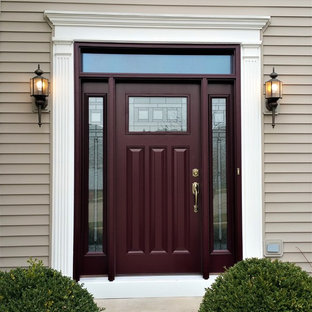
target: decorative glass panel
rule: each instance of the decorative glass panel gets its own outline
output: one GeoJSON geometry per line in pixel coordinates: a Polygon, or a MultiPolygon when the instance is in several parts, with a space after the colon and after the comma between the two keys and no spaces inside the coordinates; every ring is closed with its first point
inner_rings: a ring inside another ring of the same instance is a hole
{"type": "Polygon", "coordinates": [[[84,53],[82,56],[82,68],[83,72],[104,73],[147,73],[178,74],[232,74],[232,55],[180,55],[150,54],[107,54],[103,53],[99,54],[93,53],[84,53]]]}
{"type": "Polygon", "coordinates": [[[129,97],[129,132],[187,132],[187,97],[129,97]]]}
{"type": "Polygon", "coordinates": [[[226,159],[226,98],[212,98],[212,126],[213,148],[213,211],[214,233],[214,250],[223,250],[227,249],[227,192],[226,159]]]}
{"type": "Polygon", "coordinates": [[[89,252],[103,252],[103,175],[103,102],[103,97],[89,97],[89,190],[88,213],[89,234],[88,239],[89,252]]]}

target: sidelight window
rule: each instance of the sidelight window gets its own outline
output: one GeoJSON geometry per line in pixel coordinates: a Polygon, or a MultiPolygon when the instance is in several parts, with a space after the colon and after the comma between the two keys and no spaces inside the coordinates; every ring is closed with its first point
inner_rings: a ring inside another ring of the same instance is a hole
{"type": "Polygon", "coordinates": [[[103,201],[104,197],[103,188],[103,114],[103,97],[89,97],[89,165],[89,185],[88,208],[88,252],[103,252],[103,201]]]}
{"type": "Polygon", "coordinates": [[[213,210],[214,244],[214,250],[225,250],[228,248],[227,243],[227,223],[228,219],[227,212],[227,178],[226,174],[227,170],[226,161],[226,154],[227,156],[226,145],[226,98],[212,98],[212,131],[213,173],[213,210]]]}

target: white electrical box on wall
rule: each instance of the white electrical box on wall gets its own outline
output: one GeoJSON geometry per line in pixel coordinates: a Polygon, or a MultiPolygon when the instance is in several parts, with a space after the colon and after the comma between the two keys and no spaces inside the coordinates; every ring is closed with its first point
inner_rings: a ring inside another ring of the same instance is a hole
{"type": "Polygon", "coordinates": [[[283,253],[283,241],[281,240],[265,240],[264,253],[266,257],[282,257],[283,253]]]}

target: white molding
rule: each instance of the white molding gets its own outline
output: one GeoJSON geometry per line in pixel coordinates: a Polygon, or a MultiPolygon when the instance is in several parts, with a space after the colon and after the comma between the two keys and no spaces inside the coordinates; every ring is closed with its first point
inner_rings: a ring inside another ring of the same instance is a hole
{"type": "Polygon", "coordinates": [[[261,91],[261,45],[243,45],[241,52],[241,129],[242,159],[242,195],[243,253],[243,258],[258,257],[263,257],[263,244],[262,225],[263,221],[262,208],[262,118],[261,91]]]}
{"type": "Polygon", "coordinates": [[[229,29],[254,29],[261,30],[268,22],[270,18],[269,16],[222,15],[202,15],[180,14],[157,14],[135,13],[119,13],[93,12],[55,11],[44,11],[44,15],[48,20],[49,24],[52,26],[63,26],[110,27],[127,27],[144,28],[148,27],[157,28],[169,28],[196,29],[200,28],[229,29]]]}
{"type": "Polygon", "coordinates": [[[197,15],[159,14],[127,13],[103,13],[91,12],[85,13],[79,12],[45,11],[44,16],[53,29],[53,40],[97,41],[108,42],[128,42],[199,43],[261,43],[260,30],[269,23],[269,17],[265,16],[231,16],[197,15]]]}
{"type": "MultiPolygon", "coordinates": [[[[74,158],[74,148],[73,144],[74,130],[73,114],[74,110],[73,59],[73,41],[130,42],[167,43],[212,43],[241,44],[241,59],[242,121],[241,125],[242,133],[242,189],[243,257],[262,257],[263,248],[262,239],[262,156],[261,133],[261,29],[265,29],[269,23],[270,18],[265,16],[222,16],[149,14],[101,13],[65,12],[47,11],[43,14],[53,29],[53,105],[53,171],[52,216],[52,266],[70,276],[72,275],[73,255],[73,224],[74,212],[73,208],[74,176],[73,172],[74,158]]],[[[100,297],[104,296],[106,288],[113,289],[118,293],[117,281],[104,283],[95,278],[86,280],[91,285],[92,293],[100,297]],[[99,293],[97,287],[102,287],[103,292],[99,293]]],[[[126,279],[119,285],[125,285],[123,296],[128,298],[135,287],[140,285],[126,279]]],[[[185,290],[179,288],[180,294],[185,290]]]]}
{"type": "Polygon", "coordinates": [[[54,42],[53,49],[53,165],[52,188],[52,225],[51,223],[52,232],[51,266],[56,269],[61,271],[65,275],[72,277],[73,269],[73,234],[74,204],[74,105],[74,89],[73,42],[54,42]]]}

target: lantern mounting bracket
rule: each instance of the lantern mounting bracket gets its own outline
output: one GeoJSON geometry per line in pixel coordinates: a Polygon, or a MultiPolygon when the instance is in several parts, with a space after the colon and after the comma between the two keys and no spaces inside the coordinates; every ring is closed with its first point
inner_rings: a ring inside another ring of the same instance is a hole
{"type": "Polygon", "coordinates": [[[267,99],[266,103],[266,107],[268,111],[272,112],[272,126],[274,129],[275,125],[275,118],[277,114],[276,115],[276,110],[278,106],[278,102],[276,101],[280,98],[270,98],[272,99],[267,99]]]}
{"type": "MultiPolygon", "coordinates": [[[[42,107],[41,109],[41,113],[49,113],[51,112],[49,106],[49,102],[46,98],[46,103],[45,107],[42,107]]],[[[33,105],[32,112],[34,113],[38,113],[38,109],[37,105],[33,105]]]]}

